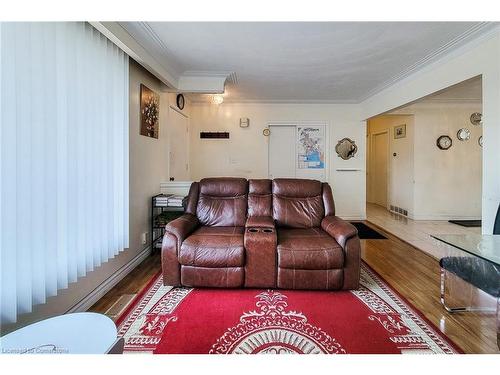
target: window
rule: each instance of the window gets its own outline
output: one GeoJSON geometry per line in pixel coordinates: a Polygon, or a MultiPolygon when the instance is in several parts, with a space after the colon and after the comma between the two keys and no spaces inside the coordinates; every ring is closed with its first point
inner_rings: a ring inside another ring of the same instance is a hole
{"type": "Polygon", "coordinates": [[[128,56],[88,23],[0,23],[1,51],[1,223],[1,319],[3,323],[14,322],[19,314],[31,312],[33,306],[45,302],[47,297],[52,296],[128,247],[128,56]]]}

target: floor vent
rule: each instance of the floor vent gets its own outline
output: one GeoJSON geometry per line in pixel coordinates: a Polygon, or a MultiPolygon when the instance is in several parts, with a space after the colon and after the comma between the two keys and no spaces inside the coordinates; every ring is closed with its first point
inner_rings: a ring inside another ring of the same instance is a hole
{"type": "Polygon", "coordinates": [[[391,205],[390,206],[390,211],[396,214],[401,215],[407,217],[408,215],[408,210],[397,206],[391,205]]]}

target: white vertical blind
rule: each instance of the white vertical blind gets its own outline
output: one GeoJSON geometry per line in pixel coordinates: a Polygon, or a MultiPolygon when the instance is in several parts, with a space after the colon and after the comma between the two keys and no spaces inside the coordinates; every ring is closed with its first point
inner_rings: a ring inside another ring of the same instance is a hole
{"type": "Polygon", "coordinates": [[[1,99],[0,113],[1,123],[0,144],[1,166],[0,234],[1,254],[1,319],[2,323],[15,322],[19,314],[31,312],[34,305],[43,303],[51,296],[113,257],[128,246],[128,56],[88,23],[0,23],[1,99]]]}

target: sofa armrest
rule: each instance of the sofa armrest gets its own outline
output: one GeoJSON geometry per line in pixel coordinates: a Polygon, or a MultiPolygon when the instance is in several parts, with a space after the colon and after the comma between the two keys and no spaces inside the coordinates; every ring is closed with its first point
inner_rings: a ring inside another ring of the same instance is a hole
{"type": "Polygon", "coordinates": [[[274,220],[272,217],[268,216],[250,216],[249,218],[248,216],[245,226],[247,228],[269,228],[273,229],[275,226],[274,220]]]}
{"type": "Polygon", "coordinates": [[[343,249],[345,258],[343,270],[344,276],[342,289],[347,290],[357,289],[359,287],[361,259],[361,247],[357,229],[351,224],[335,216],[327,216],[322,220],[321,225],[322,229],[335,239],[343,249]]]}
{"type": "Polygon", "coordinates": [[[185,214],[168,223],[165,228],[165,232],[162,243],[162,261],[163,281],[164,285],[177,286],[181,285],[180,270],[180,265],[178,259],[178,255],[182,242],[198,227],[199,222],[195,215],[185,214]]]}
{"type": "Polygon", "coordinates": [[[165,228],[166,233],[168,233],[176,237],[179,245],[183,242],[186,237],[187,237],[198,227],[199,223],[197,217],[191,214],[183,214],[183,215],[174,220],[168,223],[165,228]]]}
{"type": "Polygon", "coordinates": [[[321,220],[321,225],[322,229],[335,239],[341,246],[341,247],[345,249],[345,246],[348,240],[358,234],[356,227],[344,220],[336,216],[327,216],[321,220]]]}

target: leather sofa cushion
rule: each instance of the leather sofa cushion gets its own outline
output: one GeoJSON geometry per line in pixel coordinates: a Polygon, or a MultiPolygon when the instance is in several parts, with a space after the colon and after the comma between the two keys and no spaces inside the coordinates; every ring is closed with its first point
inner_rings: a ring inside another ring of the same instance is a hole
{"type": "Polygon", "coordinates": [[[248,192],[248,181],[243,178],[222,177],[220,178],[205,178],[200,180],[199,185],[200,190],[200,194],[208,195],[214,197],[234,197],[246,195],[248,192]]]}
{"type": "Polygon", "coordinates": [[[261,228],[274,229],[275,227],[273,218],[269,216],[249,216],[246,223],[246,228],[261,228]]]}
{"type": "Polygon", "coordinates": [[[278,268],[277,284],[278,288],[285,289],[325,290],[338,290],[342,289],[344,274],[344,269],[316,270],[301,270],[278,268]]]}
{"type": "Polygon", "coordinates": [[[267,179],[250,179],[249,182],[248,209],[248,216],[272,216],[272,199],[271,180],[267,179]]]}
{"type": "Polygon", "coordinates": [[[244,227],[210,227],[204,226],[197,230],[182,243],[179,256],[179,264],[187,266],[193,266],[210,268],[231,267],[243,267],[245,263],[244,250],[244,227]]]}
{"type": "Polygon", "coordinates": [[[249,182],[249,194],[256,194],[260,195],[271,194],[271,180],[269,179],[250,179],[249,182]]]}
{"type": "Polygon", "coordinates": [[[276,179],[272,182],[273,204],[273,217],[278,227],[303,228],[310,228],[319,227],[325,214],[322,193],[322,182],[314,180],[292,179],[276,179]]]}
{"type": "Polygon", "coordinates": [[[314,197],[322,194],[322,183],[317,180],[302,179],[286,178],[277,178],[272,181],[272,193],[277,195],[290,197],[293,198],[299,198],[314,197]]]}
{"type": "Polygon", "coordinates": [[[181,279],[182,285],[190,287],[230,288],[238,288],[243,286],[245,275],[244,268],[240,267],[218,268],[211,268],[187,266],[181,266],[181,279]]]}
{"type": "Polygon", "coordinates": [[[317,270],[339,269],[344,267],[344,253],[340,245],[330,236],[320,228],[311,228],[309,229],[279,229],[277,250],[278,254],[278,267],[289,269],[317,270]]]}
{"type": "Polygon", "coordinates": [[[245,225],[247,210],[248,183],[246,179],[240,178],[208,178],[200,180],[199,187],[199,197],[196,211],[196,215],[202,225],[208,226],[237,227],[245,225]]]}

